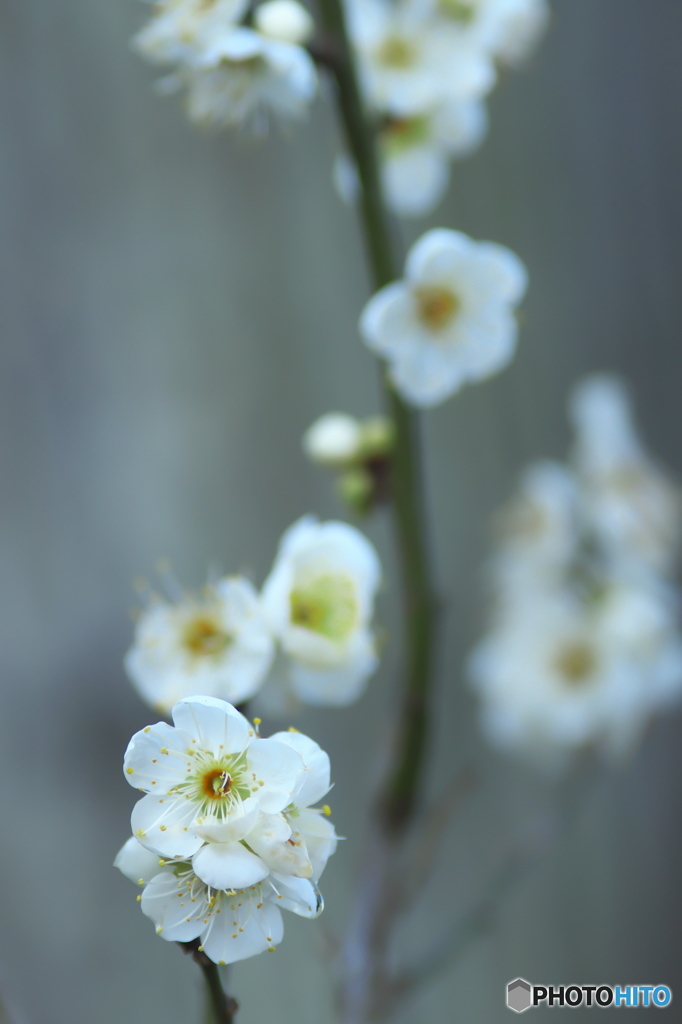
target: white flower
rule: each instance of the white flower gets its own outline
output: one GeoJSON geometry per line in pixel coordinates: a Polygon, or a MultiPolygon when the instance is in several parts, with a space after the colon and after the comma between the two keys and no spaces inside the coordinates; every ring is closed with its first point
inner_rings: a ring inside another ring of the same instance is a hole
{"type": "Polygon", "coordinates": [[[196,52],[208,39],[235,27],[248,9],[248,0],[163,0],[155,5],[153,17],[134,39],[133,43],[138,52],[155,63],[170,64],[191,60],[196,52]]]}
{"type": "Polygon", "coordinates": [[[313,740],[293,730],[262,740],[239,713],[226,702],[196,697],[180,702],[173,710],[174,727],[161,722],[135,734],[125,755],[124,770],[129,783],[148,794],[135,806],[131,820],[134,834],[119,853],[114,864],[130,879],[146,887],[141,898],[143,912],[155,921],[159,935],[174,942],[199,938],[207,955],[217,963],[229,963],[275,947],[282,938],[281,907],[310,918],[321,912],[323,902],[316,884],[337,844],[336,832],[328,819],[329,807],[312,808],[330,789],[329,757],[313,740]]]}
{"type": "Polygon", "coordinates": [[[201,950],[217,964],[229,964],[275,949],[283,938],[283,923],[280,909],[288,909],[302,917],[314,918],[322,911],[322,898],[314,884],[305,880],[282,878],[272,875],[258,884],[241,889],[225,889],[208,886],[194,873],[189,862],[180,860],[158,863],[152,873],[139,874],[138,868],[142,860],[139,843],[134,837],[126,843],[117,856],[115,864],[125,876],[145,887],[139,898],[143,913],[154,922],[157,934],[167,941],[186,942],[199,939],[201,950]]]}
{"type": "Polygon", "coordinates": [[[302,441],[304,452],[313,462],[334,468],[341,467],[358,457],[362,440],[362,430],[360,422],[354,417],[343,413],[328,413],[316,420],[304,434],[302,441]]]}
{"type": "MultiPolygon", "coordinates": [[[[431,111],[405,118],[389,118],[379,131],[377,137],[381,173],[387,206],[393,212],[402,217],[422,217],[430,213],[441,201],[449,187],[450,161],[470,154],[482,141],[487,130],[487,114],[484,102],[477,100],[463,100],[441,104],[431,111]]],[[[349,157],[343,153],[335,162],[334,181],[340,195],[346,202],[355,202],[359,193],[360,185],[355,166],[349,157]]]]}
{"type": "Polygon", "coordinates": [[[143,699],[165,713],[180,699],[197,693],[224,698],[237,704],[251,698],[260,687],[270,668],[273,656],[273,642],[263,617],[257,592],[248,580],[238,577],[228,577],[207,588],[200,596],[188,595],[176,604],[156,600],[142,614],[137,625],[134,643],[126,655],[125,666],[131,680],[143,699]]]}
{"type": "Polygon", "coordinates": [[[432,7],[449,25],[449,30],[461,43],[480,48],[500,60],[513,65],[520,64],[532,51],[549,20],[549,10],[547,0],[432,0],[432,7]]]}
{"type": "Polygon", "coordinates": [[[576,434],[574,461],[583,484],[586,526],[594,532],[613,563],[648,566],[652,570],[669,574],[673,571],[680,542],[680,529],[682,521],[682,504],[680,491],[648,455],[636,433],[627,393],[619,379],[606,375],[596,375],[587,379],[575,390],[571,402],[571,412],[576,434]]]}
{"type": "Polygon", "coordinates": [[[193,697],[180,701],[172,710],[174,727],[162,722],[134,734],[124,757],[124,769],[127,781],[146,794],[133,809],[131,820],[133,835],[148,849],[165,858],[193,858],[196,872],[208,883],[222,887],[246,887],[263,879],[270,871],[263,861],[244,846],[242,840],[258,824],[260,814],[279,814],[290,805],[308,775],[303,759],[289,744],[258,737],[246,719],[228,703],[209,697],[193,697]]]}
{"type": "Polygon", "coordinates": [[[592,743],[614,756],[628,751],[643,731],[651,710],[646,665],[639,662],[633,637],[624,645],[613,623],[605,629],[601,608],[587,606],[564,591],[553,594],[546,593],[528,607],[519,606],[516,613],[489,634],[474,651],[469,664],[469,675],[482,700],[481,718],[484,731],[494,745],[558,763],[579,748],[592,743]]]}
{"type": "Polygon", "coordinates": [[[266,37],[248,28],[238,28],[210,40],[184,69],[189,117],[196,122],[228,126],[247,125],[257,132],[266,130],[271,117],[284,121],[296,120],[304,116],[317,91],[317,75],[313,59],[302,47],[266,37]]]}
{"type": "Polygon", "coordinates": [[[287,530],[281,541],[277,558],[262,591],[263,607],[272,629],[290,663],[290,682],[297,697],[308,703],[346,705],[358,698],[378,663],[374,641],[370,628],[375,594],[380,580],[380,564],[375,550],[359,531],[341,522],[319,523],[314,517],[304,517],[287,530]]]}
{"type": "Polygon", "coordinates": [[[436,229],[426,233],[412,248],[407,258],[405,279],[382,288],[366,305],[360,321],[361,334],[369,348],[389,361],[389,375],[398,392],[411,404],[427,407],[439,404],[466,384],[486,378],[504,368],[512,358],[516,346],[517,326],[513,310],[525,293],[527,281],[525,267],[514,253],[495,243],[475,242],[463,234],[445,229],[436,229]]]}
{"type": "Polygon", "coordinates": [[[494,583],[504,609],[505,601],[529,600],[533,590],[560,583],[578,554],[580,540],[580,496],[577,482],[569,470],[560,463],[547,460],[531,464],[523,473],[517,495],[497,517],[497,547],[491,566],[494,583]]]}
{"type": "Polygon", "coordinates": [[[401,117],[418,114],[441,102],[482,97],[496,81],[494,69],[487,55],[482,50],[447,33],[447,23],[420,3],[406,2],[393,3],[388,0],[357,0],[349,4],[349,22],[351,37],[357,53],[362,82],[370,107],[401,117]]]}
{"type": "Polygon", "coordinates": [[[315,27],[313,19],[306,9],[296,0],[268,0],[255,8],[254,19],[255,26],[259,32],[273,39],[292,44],[304,45],[313,37],[315,27]]]}

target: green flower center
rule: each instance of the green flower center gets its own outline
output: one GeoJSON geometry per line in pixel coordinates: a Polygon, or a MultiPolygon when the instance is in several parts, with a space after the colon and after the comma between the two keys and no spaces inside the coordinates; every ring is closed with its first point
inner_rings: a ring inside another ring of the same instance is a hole
{"type": "Polygon", "coordinates": [[[425,286],[415,289],[414,294],[416,301],[418,318],[427,328],[435,332],[443,330],[456,317],[461,307],[461,301],[455,294],[445,288],[437,286],[425,286]]]}
{"type": "Polygon", "coordinates": [[[200,657],[208,657],[220,655],[232,643],[232,638],[224,629],[216,617],[208,613],[201,613],[189,620],[185,626],[183,633],[182,642],[185,648],[193,655],[200,657]]]}
{"type": "Polygon", "coordinates": [[[331,573],[318,576],[291,592],[290,599],[291,619],[292,623],[317,633],[333,641],[342,642],[352,633],[357,623],[358,607],[355,584],[350,577],[331,573]]]}
{"type": "Polygon", "coordinates": [[[405,69],[410,67],[415,63],[417,52],[411,41],[398,35],[386,37],[377,54],[379,62],[388,67],[398,69],[405,69]]]}
{"type": "Polygon", "coordinates": [[[417,117],[391,120],[383,128],[380,135],[380,145],[385,156],[397,155],[428,140],[428,117],[417,117]]]}
{"type": "Polygon", "coordinates": [[[440,5],[444,14],[454,20],[466,25],[472,22],[475,17],[475,4],[466,0],[440,0],[440,5]]]}
{"type": "Polygon", "coordinates": [[[555,663],[556,667],[567,684],[573,687],[579,687],[592,675],[597,665],[597,660],[594,650],[588,643],[580,641],[567,645],[558,656],[555,663]]]}

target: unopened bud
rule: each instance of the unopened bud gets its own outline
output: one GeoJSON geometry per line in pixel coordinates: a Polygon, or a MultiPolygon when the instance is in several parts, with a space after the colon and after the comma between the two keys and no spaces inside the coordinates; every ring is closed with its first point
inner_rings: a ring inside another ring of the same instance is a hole
{"type": "Polygon", "coordinates": [[[255,26],[258,31],[272,39],[296,45],[303,45],[311,40],[315,27],[313,19],[307,10],[296,0],[269,0],[255,9],[254,20],[255,26]]]}
{"type": "MultiPolygon", "coordinates": [[[[362,431],[359,422],[352,416],[341,413],[330,413],[320,417],[305,433],[302,440],[303,450],[311,460],[325,466],[333,468],[343,468],[356,459],[360,450],[362,431]]],[[[281,0],[272,0],[279,3],[281,0]]]]}

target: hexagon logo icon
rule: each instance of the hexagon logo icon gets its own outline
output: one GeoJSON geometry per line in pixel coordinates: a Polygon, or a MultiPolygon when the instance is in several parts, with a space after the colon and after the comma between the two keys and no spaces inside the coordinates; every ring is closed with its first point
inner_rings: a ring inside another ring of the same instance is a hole
{"type": "Polygon", "coordinates": [[[531,1007],[531,985],[523,979],[519,978],[507,984],[507,1004],[508,1008],[516,1012],[521,1013],[531,1007]]]}

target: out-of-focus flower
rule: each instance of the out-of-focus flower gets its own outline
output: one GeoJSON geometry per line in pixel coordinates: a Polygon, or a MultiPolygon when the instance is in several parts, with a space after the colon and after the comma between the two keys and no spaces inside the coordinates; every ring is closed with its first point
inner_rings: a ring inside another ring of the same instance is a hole
{"type": "Polygon", "coordinates": [[[239,28],[211,40],[184,70],[189,117],[197,122],[227,126],[247,125],[258,133],[265,130],[271,117],[284,121],[298,120],[305,114],[317,91],[317,73],[311,57],[302,47],[268,38],[248,28],[239,28]]]}
{"type": "Polygon", "coordinates": [[[682,492],[648,455],[636,433],[627,392],[618,378],[607,375],[596,375],[586,379],[576,388],[571,401],[571,411],[576,437],[573,459],[584,487],[584,511],[588,528],[595,533],[611,561],[648,567],[656,572],[669,573],[674,565],[680,542],[682,519],[682,492]]]}
{"type": "Polygon", "coordinates": [[[256,7],[254,14],[254,22],[256,29],[264,35],[280,41],[295,45],[303,45],[310,41],[314,33],[315,27],[313,19],[307,10],[296,0],[268,0],[256,7]]]}
{"type": "Polygon", "coordinates": [[[504,368],[513,357],[518,329],[513,310],[525,294],[527,279],[525,268],[517,256],[508,249],[495,243],[475,242],[463,234],[445,229],[436,229],[426,233],[413,247],[408,255],[405,279],[382,288],[366,305],[360,321],[361,334],[369,348],[389,361],[389,375],[395,387],[406,400],[415,405],[427,407],[439,404],[466,384],[484,379],[504,368]]]}
{"type": "Polygon", "coordinates": [[[320,523],[314,517],[304,517],[287,530],[281,541],[277,557],[262,592],[263,609],[288,663],[288,679],[295,695],[304,702],[315,704],[346,705],[358,698],[378,663],[374,640],[370,626],[375,595],[380,579],[380,564],[374,548],[358,530],[341,522],[320,523]]]}
{"type": "Polygon", "coordinates": [[[302,46],[294,44],[293,37],[307,36],[309,29],[307,12],[292,0],[272,0],[260,16],[264,27],[262,32],[240,25],[249,7],[245,0],[167,0],[158,6],[150,22],[136,37],[135,46],[140,53],[156,63],[170,65],[171,73],[162,83],[164,91],[185,90],[189,116],[196,122],[222,126],[245,126],[257,132],[265,131],[271,118],[286,121],[299,119],[307,110],[317,90],[317,74],[313,60],[302,46]]]}
{"type": "Polygon", "coordinates": [[[227,577],[208,587],[199,596],[188,594],[174,604],[156,598],[141,615],[137,624],[134,643],[125,657],[126,672],[143,699],[159,711],[166,712],[180,699],[196,693],[219,697],[237,704],[250,699],[260,687],[271,666],[274,646],[262,613],[257,592],[249,581],[240,577],[227,577]]]}
{"type": "Polygon", "coordinates": [[[440,103],[481,97],[493,86],[495,79],[494,67],[487,54],[480,48],[447,32],[447,21],[421,3],[407,2],[392,3],[387,0],[352,0],[349,4],[349,23],[352,40],[356,50],[363,87],[370,107],[397,117],[409,117],[423,112],[440,103]]]}
{"type": "Polygon", "coordinates": [[[482,49],[493,57],[510,65],[518,65],[530,54],[546,27],[549,19],[549,8],[546,0],[432,0],[434,10],[449,23],[449,31],[464,44],[482,49]]]}
{"type": "MultiPolygon", "coordinates": [[[[387,118],[377,135],[380,166],[387,205],[392,212],[403,217],[422,217],[430,213],[441,201],[448,187],[451,161],[468,155],[481,144],[487,130],[487,111],[481,100],[464,100],[441,104],[433,110],[405,118],[387,118]]],[[[346,154],[337,157],[334,173],[335,186],[345,201],[355,202],[360,187],[355,166],[346,154]]]]}
{"type": "Polygon", "coordinates": [[[592,377],[577,389],[570,405],[578,435],[571,468],[548,462],[535,464],[524,474],[519,495],[500,517],[496,549],[488,570],[493,600],[490,629],[470,658],[470,675],[481,700],[481,718],[486,735],[499,747],[562,763],[578,748],[591,745],[613,756],[629,751],[652,717],[682,698],[682,637],[679,627],[680,596],[666,578],[672,574],[680,517],[676,489],[650,461],[635,434],[623,386],[614,378],[592,377]],[[630,482],[630,473],[636,476],[636,486],[621,487],[620,473],[630,482]]]}
{"type": "Polygon", "coordinates": [[[357,459],[361,448],[362,430],[360,422],[354,417],[343,413],[328,413],[316,420],[303,435],[302,443],[305,454],[314,462],[332,468],[341,468],[357,459]]]}
{"type": "Polygon", "coordinates": [[[282,940],[281,907],[312,918],[323,909],[317,882],[337,844],[336,832],[327,817],[330,808],[311,807],[330,790],[330,759],[313,740],[295,731],[283,732],[264,740],[230,704],[209,698],[193,697],[180,702],[173,710],[174,727],[161,722],[135,734],[124,757],[124,772],[129,783],[147,794],[134,808],[131,821],[134,833],[119,853],[114,863],[127,877],[146,887],[141,899],[143,911],[155,921],[158,933],[172,942],[199,938],[211,960],[228,963],[259,953],[282,940]]]}

